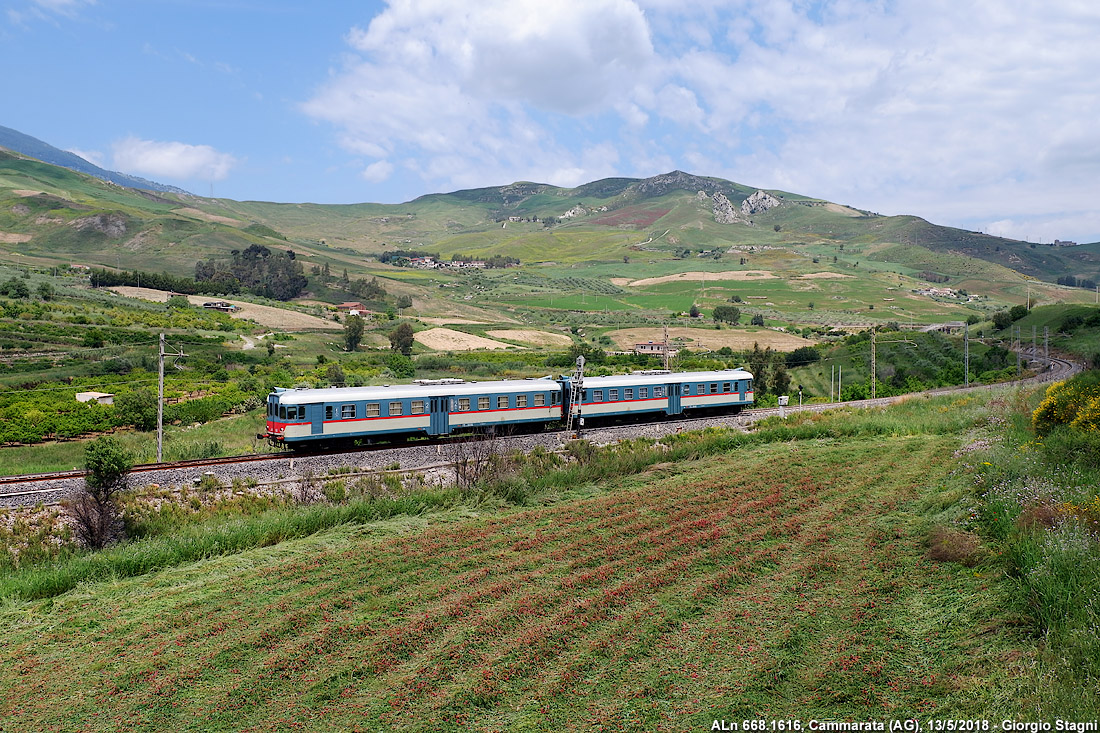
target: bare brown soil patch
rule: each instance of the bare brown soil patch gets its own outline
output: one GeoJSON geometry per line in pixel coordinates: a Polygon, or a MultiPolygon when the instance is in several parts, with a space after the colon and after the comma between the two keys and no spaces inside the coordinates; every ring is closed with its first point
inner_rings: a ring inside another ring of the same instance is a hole
{"type": "MultiPolygon", "coordinates": [[[[187,296],[190,303],[197,305],[214,300],[223,300],[239,307],[241,309],[230,314],[232,317],[251,320],[263,326],[284,331],[325,330],[338,330],[343,327],[338,323],[314,316],[276,307],[256,304],[206,295],[187,296]]],[[[111,288],[121,295],[156,302],[167,302],[168,293],[158,290],[126,286],[111,288]]]]}
{"type": "Polygon", "coordinates": [[[617,277],[613,278],[609,278],[611,283],[617,286],[624,286],[628,285],[632,282],[631,278],[617,277]]]}
{"type": "MultiPolygon", "coordinates": [[[[758,343],[761,348],[771,347],[778,350],[788,351],[803,346],[812,345],[813,342],[795,335],[764,329],[753,330],[731,329],[720,330],[684,327],[669,328],[669,340],[694,350],[701,348],[715,350],[727,346],[734,350],[751,349],[754,343],[758,343]]],[[[619,350],[632,350],[636,344],[651,341],[659,341],[663,340],[662,329],[641,327],[617,330],[608,334],[619,350]]]]}
{"type": "Polygon", "coordinates": [[[532,344],[537,346],[556,347],[568,347],[572,345],[572,339],[565,335],[532,329],[502,329],[487,331],[487,335],[497,338],[503,338],[532,344]]]}
{"type": "Polygon", "coordinates": [[[484,349],[495,349],[518,348],[514,346],[486,338],[445,328],[434,328],[414,334],[415,340],[431,349],[445,351],[458,351],[484,349]]]}
{"type": "Polygon", "coordinates": [[[16,244],[26,242],[33,238],[31,235],[14,233],[0,232],[0,243],[16,244]]]}
{"type": "Polygon", "coordinates": [[[35,190],[16,189],[11,192],[21,197],[28,197],[42,195],[46,192],[35,190]]]}
{"type": "Polygon", "coordinates": [[[421,322],[434,325],[480,325],[486,323],[483,321],[479,321],[455,317],[417,317],[421,322]]]}
{"type": "Polygon", "coordinates": [[[758,279],[773,279],[778,277],[769,271],[730,271],[726,272],[688,272],[631,281],[629,285],[634,287],[671,282],[686,281],[738,281],[758,279]]]}
{"type": "Polygon", "coordinates": [[[208,213],[195,208],[186,207],[173,210],[173,213],[177,213],[215,223],[223,223],[235,226],[240,226],[243,224],[240,220],[208,213]]]}
{"type": "Polygon", "coordinates": [[[851,217],[859,217],[863,215],[858,211],[845,206],[833,203],[827,203],[825,206],[826,210],[831,212],[840,214],[851,217]]]}
{"type": "Polygon", "coordinates": [[[668,213],[670,209],[665,208],[649,209],[642,205],[630,206],[603,214],[593,219],[591,223],[606,226],[626,227],[636,229],[643,229],[652,225],[655,221],[668,213]]]}

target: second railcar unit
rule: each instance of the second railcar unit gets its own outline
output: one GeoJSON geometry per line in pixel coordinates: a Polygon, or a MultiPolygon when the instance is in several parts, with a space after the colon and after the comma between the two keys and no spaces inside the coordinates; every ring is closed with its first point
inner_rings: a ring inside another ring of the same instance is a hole
{"type": "Polygon", "coordinates": [[[460,380],[423,381],[410,385],[309,389],[278,389],[268,397],[267,435],[270,439],[285,444],[347,439],[367,439],[414,434],[444,435],[457,428],[488,428],[496,426],[555,421],[561,419],[562,403],[561,384],[546,378],[467,383],[460,380]]]}
{"type": "MultiPolygon", "coordinates": [[[[687,411],[742,409],[752,405],[754,397],[752,375],[745,370],[732,369],[719,371],[671,373],[658,371],[613,376],[584,378],[579,410],[567,404],[575,416],[587,418],[650,414],[677,415],[687,411]]],[[[564,381],[566,395],[570,394],[570,379],[564,381]]]]}

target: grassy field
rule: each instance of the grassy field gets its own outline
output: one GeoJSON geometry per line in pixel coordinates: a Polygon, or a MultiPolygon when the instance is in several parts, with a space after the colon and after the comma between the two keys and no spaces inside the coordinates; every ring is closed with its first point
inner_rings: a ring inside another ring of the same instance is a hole
{"type": "Polygon", "coordinates": [[[18,727],[108,730],[318,729],[323,730],[705,730],[715,718],[874,718],[1026,716],[1031,708],[1029,666],[1035,650],[1010,602],[1011,583],[995,572],[927,560],[926,528],[967,490],[953,452],[968,440],[961,433],[986,423],[985,408],[972,401],[918,401],[898,412],[811,422],[748,448],[675,463],[657,463],[640,473],[534,496],[529,507],[470,502],[432,513],[326,530],[312,536],[120,580],[91,583],[45,602],[6,602],[2,617],[0,693],[3,717],[18,727]]]}

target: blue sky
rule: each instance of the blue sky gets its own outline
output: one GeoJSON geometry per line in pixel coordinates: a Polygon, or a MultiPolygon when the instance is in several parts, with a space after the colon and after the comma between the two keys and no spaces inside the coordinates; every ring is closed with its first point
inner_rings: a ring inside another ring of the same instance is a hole
{"type": "Polygon", "coordinates": [[[105,167],[233,199],[336,203],[405,201],[427,193],[529,180],[571,186],[608,176],[644,177],[676,169],[805,194],[888,214],[913,213],[941,223],[1026,239],[1100,241],[1100,42],[1100,4],[1090,0],[691,0],[409,0],[305,3],[271,0],[4,0],[0,17],[1,124],[78,153],[105,167]]]}

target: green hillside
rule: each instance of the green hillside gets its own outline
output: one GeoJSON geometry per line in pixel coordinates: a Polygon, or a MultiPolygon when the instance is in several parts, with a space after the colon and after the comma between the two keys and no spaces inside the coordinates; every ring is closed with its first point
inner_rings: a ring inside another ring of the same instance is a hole
{"type": "Polygon", "coordinates": [[[414,299],[416,315],[463,318],[476,312],[478,322],[512,322],[517,317],[534,322],[583,325],[571,312],[606,311],[606,325],[643,325],[698,306],[706,311],[737,296],[745,299],[745,321],[756,314],[779,324],[856,327],[893,320],[927,323],[989,317],[996,309],[1023,302],[1086,302],[1089,291],[1034,280],[1092,276],[1090,253],[1099,246],[1050,248],[937,226],[915,217],[887,217],[784,191],[761,192],[741,184],[676,171],[647,179],[610,178],[569,189],[528,182],[424,196],[407,203],[335,205],[236,201],[132,190],[12,153],[0,152],[0,262],[44,271],[64,263],[193,276],[198,260],[229,261],[232,253],[254,246],[294,250],[307,278],[303,299],[330,303],[362,297],[362,283],[377,277],[389,293],[414,299]],[[522,267],[480,272],[426,271],[380,264],[376,258],[386,250],[412,250],[482,259],[505,257],[520,259],[522,267]],[[931,283],[956,289],[963,294],[947,298],[913,294],[931,283]],[[622,285],[682,274],[692,283],[622,285]],[[600,281],[586,290],[569,284],[583,266],[586,278],[600,281]],[[767,277],[750,283],[738,282],[756,271],[767,277]]]}
{"type": "Polygon", "coordinates": [[[257,223],[240,219],[219,219],[192,208],[192,202],[175,194],[162,194],[125,188],[98,179],[0,150],[0,261],[16,264],[82,264],[168,272],[176,275],[193,276],[195,261],[212,257],[227,257],[233,249],[243,250],[252,244],[287,245],[274,231],[253,229],[257,223]]]}

